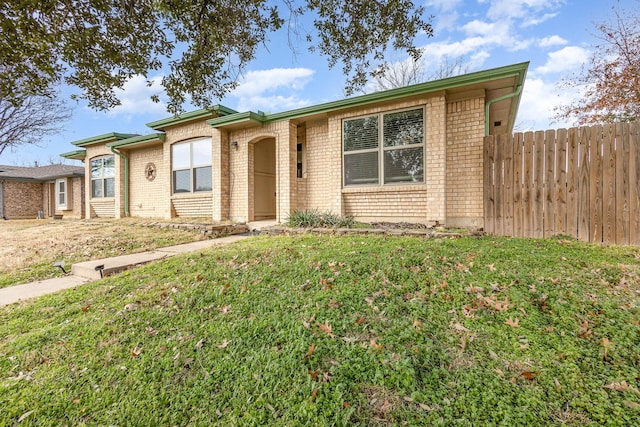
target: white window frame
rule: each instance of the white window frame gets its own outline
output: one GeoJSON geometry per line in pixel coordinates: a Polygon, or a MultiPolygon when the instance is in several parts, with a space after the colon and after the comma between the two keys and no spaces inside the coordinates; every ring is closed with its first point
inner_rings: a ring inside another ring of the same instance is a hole
{"type": "Polygon", "coordinates": [[[105,155],[107,156],[102,156],[91,159],[89,164],[90,184],[90,190],[91,199],[115,198],[115,156],[111,155],[105,155]],[[113,176],[105,176],[105,169],[104,165],[106,160],[112,159],[114,166],[114,172],[113,176]],[[94,177],[93,174],[93,162],[101,161],[100,176],[94,177]],[[102,189],[102,195],[98,196],[94,195],[94,181],[99,181],[102,189]],[[106,181],[111,179],[114,183],[114,189],[113,187],[114,194],[107,196],[107,185],[106,181]]]}
{"type": "Polygon", "coordinates": [[[395,110],[391,110],[378,113],[346,118],[342,120],[342,161],[343,169],[342,176],[343,188],[364,187],[382,187],[398,185],[405,185],[424,184],[425,180],[425,159],[426,155],[425,151],[426,143],[426,112],[424,106],[417,106],[408,108],[395,110]],[[422,110],[422,142],[419,143],[395,146],[384,146],[384,117],[388,115],[410,111],[422,110]],[[417,149],[422,147],[422,179],[417,181],[407,181],[385,182],[385,153],[397,150],[417,149]],[[377,146],[373,148],[369,148],[358,150],[351,150],[347,151],[345,145],[345,122],[377,117],[377,146]],[[347,183],[346,170],[346,158],[350,155],[365,154],[368,153],[378,153],[377,165],[378,169],[377,182],[373,183],[347,183]]]}
{"type": "Polygon", "coordinates": [[[58,210],[67,210],[68,192],[68,187],[67,180],[63,178],[64,179],[57,179],[55,182],[55,194],[56,206],[58,210]],[[63,188],[61,192],[61,183],[63,188]],[[60,202],[63,200],[63,203],[60,202]]]}
{"type": "Polygon", "coordinates": [[[204,137],[178,142],[171,145],[171,180],[172,194],[176,195],[187,194],[191,194],[211,192],[213,189],[213,181],[209,182],[209,187],[204,189],[196,189],[196,172],[198,169],[209,168],[210,170],[211,180],[213,177],[212,173],[213,171],[212,165],[213,161],[212,154],[212,138],[204,137]],[[188,146],[189,148],[189,167],[184,167],[176,168],[174,158],[174,148],[180,146],[188,146]],[[176,191],[176,172],[183,172],[185,171],[189,171],[189,191],[176,191]],[[197,143],[206,143],[209,148],[209,154],[210,158],[203,162],[202,159],[194,158],[195,151],[193,146],[197,143]]]}

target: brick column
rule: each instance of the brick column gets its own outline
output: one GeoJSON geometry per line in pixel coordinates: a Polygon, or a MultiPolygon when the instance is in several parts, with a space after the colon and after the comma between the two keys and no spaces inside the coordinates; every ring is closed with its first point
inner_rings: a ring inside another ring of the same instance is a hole
{"type": "Polygon", "coordinates": [[[433,223],[437,221],[441,224],[444,224],[446,219],[446,128],[445,124],[446,106],[445,96],[433,97],[427,104],[426,109],[426,129],[425,172],[425,182],[427,186],[427,221],[433,223]]]}
{"type": "Polygon", "coordinates": [[[213,129],[212,142],[212,201],[212,219],[215,221],[223,221],[228,219],[230,206],[229,181],[230,169],[229,154],[229,147],[230,143],[227,131],[217,129],[213,129]]]}
{"type": "Polygon", "coordinates": [[[296,206],[296,162],[297,126],[289,122],[285,122],[280,130],[276,139],[276,186],[277,190],[276,219],[279,222],[284,222],[292,211],[296,206]]]}

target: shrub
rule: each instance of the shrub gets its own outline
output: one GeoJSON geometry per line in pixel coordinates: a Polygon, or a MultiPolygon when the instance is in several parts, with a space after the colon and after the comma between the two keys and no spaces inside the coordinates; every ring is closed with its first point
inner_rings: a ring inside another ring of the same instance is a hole
{"type": "Polygon", "coordinates": [[[294,210],[287,219],[287,225],[292,227],[315,228],[352,228],[355,224],[355,219],[351,216],[345,216],[331,212],[322,212],[316,209],[310,209],[306,210],[294,210]]]}

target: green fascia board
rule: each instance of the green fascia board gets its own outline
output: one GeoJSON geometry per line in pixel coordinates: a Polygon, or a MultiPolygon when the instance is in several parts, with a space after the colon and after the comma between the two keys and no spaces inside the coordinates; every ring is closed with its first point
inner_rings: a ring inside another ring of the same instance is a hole
{"type": "Polygon", "coordinates": [[[167,118],[147,123],[146,126],[147,126],[155,130],[161,130],[166,127],[175,125],[194,120],[205,118],[216,112],[221,117],[235,114],[238,112],[219,104],[207,109],[202,109],[185,113],[180,115],[167,118]]]}
{"type": "Polygon", "coordinates": [[[84,160],[86,156],[86,150],[82,149],[83,150],[76,150],[60,154],[61,157],[69,159],[78,160],[84,160]]]}
{"type": "MultiPolygon", "coordinates": [[[[344,99],[274,114],[262,115],[261,123],[267,123],[282,120],[293,119],[316,114],[326,113],[334,111],[362,106],[369,104],[383,102],[420,94],[440,91],[492,81],[517,76],[515,88],[519,85],[523,85],[529,62],[515,64],[437,80],[403,87],[344,99]]],[[[239,113],[233,115],[211,119],[206,122],[213,127],[223,126],[248,120],[242,116],[249,113],[239,113]]],[[[516,101],[516,108],[520,101],[520,96],[516,101]]]]}
{"type": "Polygon", "coordinates": [[[115,140],[120,140],[138,136],[138,134],[128,134],[122,133],[112,132],[106,134],[100,135],[79,140],[71,142],[73,145],[80,146],[86,146],[95,144],[100,143],[106,143],[111,142],[115,140]]]}
{"type": "Polygon", "coordinates": [[[122,140],[111,142],[106,144],[107,147],[112,148],[128,148],[134,146],[151,142],[164,142],[167,136],[163,133],[153,133],[155,134],[142,135],[122,140]]]}
{"type": "Polygon", "coordinates": [[[260,113],[250,112],[237,113],[232,115],[221,117],[216,118],[208,120],[207,123],[215,127],[218,126],[225,126],[242,123],[247,123],[251,122],[259,124],[262,124],[268,121],[272,121],[267,119],[269,116],[260,113]]]}

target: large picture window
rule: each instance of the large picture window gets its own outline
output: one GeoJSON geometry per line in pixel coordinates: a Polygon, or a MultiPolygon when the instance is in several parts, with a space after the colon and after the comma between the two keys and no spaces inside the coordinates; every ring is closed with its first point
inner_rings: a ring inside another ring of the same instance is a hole
{"type": "Polygon", "coordinates": [[[96,198],[115,197],[115,183],[114,179],[115,175],[115,163],[114,156],[106,156],[91,160],[91,194],[92,198],[96,198]]]}
{"type": "Polygon", "coordinates": [[[424,182],[424,112],[423,108],[374,115],[343,121],[343,169],[345,186],[407,183],[424,182]]]}
{"type": "Polygon", "coordinates": [[[212,191],[212,152],[211,139],[205,138],[176,144],[172,145],[172,159],[173,193],[184,193],[206,191],[212,191]]]}

